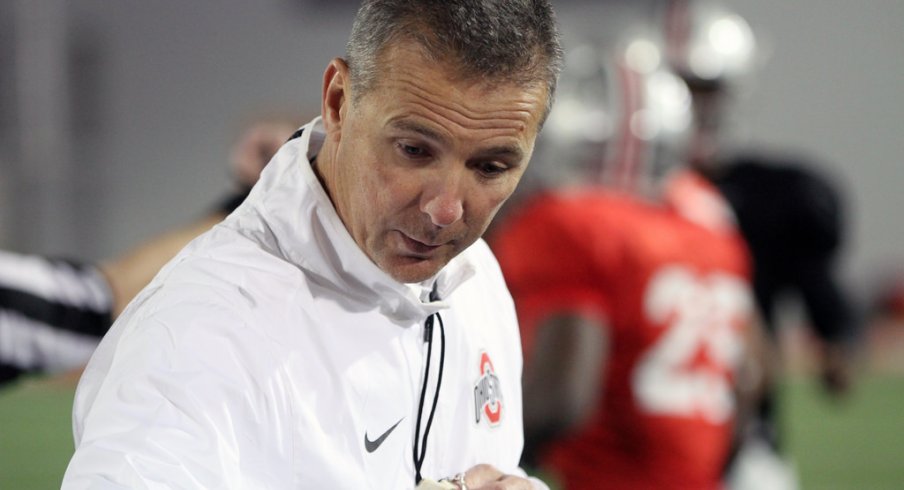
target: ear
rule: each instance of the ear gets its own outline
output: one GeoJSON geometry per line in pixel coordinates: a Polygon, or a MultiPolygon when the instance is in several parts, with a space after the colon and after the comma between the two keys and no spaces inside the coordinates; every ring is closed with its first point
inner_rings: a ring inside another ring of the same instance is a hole
{"type": "Polygon", "coordinates": [[[350,101],[350,88],[349,71],[347,63],[342,58],[334,58],[329,64],[324,73],[322,99],[322,118],[327,135],[340,130],[350,101]]]}

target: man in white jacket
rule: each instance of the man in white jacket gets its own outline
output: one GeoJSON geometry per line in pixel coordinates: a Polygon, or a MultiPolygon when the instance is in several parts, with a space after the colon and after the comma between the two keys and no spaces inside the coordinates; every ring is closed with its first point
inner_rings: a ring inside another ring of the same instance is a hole
{"type": "Polygon", "coordinates": [[[356,18],[345,59],[335,58],[324,73],[322,113],[280,149],[247,199],[232,215],[184,249],[128,307],[98,348],[80,383],[73,412],[76,450],[63,482],[64,488],[410,488],[443,479],[447,488],[529,488],[543,485],[517,468],[523,442],[520,393],[521,353],[514,309],[496,262],[480,236],[522,176],[553,96],[561,55],[551,6],[542,0],[431,1],[365,0],[356,18]]]}

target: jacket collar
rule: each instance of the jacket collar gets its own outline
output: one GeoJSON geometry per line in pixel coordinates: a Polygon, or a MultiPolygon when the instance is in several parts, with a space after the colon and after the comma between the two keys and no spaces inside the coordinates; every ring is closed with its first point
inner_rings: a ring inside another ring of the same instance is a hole
{"type": "Polygon", "coordinates": [[[233,217],[239,231],[261,245],[264,250],[286,260],[299,268],[316,283],[335,292],[360,307],[379,308],[384,315],[404,325],[421,321],[428,315],[449,307],[445,301],[429,301],[429,293],[435,283],[440,298],[448,298],[456,288],[473,275],[475,270],[466,250],[447,264],[435,277],[420,284],[402,284],[383,271],[367,257],[348,232],[312,168],[311,160],[319,151],[324,139],[322,123],[319,117],[302,128],[301,135],[285,144],[267,165],[249,196],[233,217]]]}

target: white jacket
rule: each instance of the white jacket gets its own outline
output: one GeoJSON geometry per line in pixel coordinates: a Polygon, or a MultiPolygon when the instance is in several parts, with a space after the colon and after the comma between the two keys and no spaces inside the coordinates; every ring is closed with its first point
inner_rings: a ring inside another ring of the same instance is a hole
{"type": "MultiPolygon", "coordinates": [[[[483,462],[515,474],[522,447],[520,340],[513,305],[495,259],[484,242],[480,240],[449,263],[435,278],[440,301],[429,302],[427,286],[399,284],[370,261],[348,234],[310,166],[309,156],[317,153],[323,137],[317,119],[278,152],[247,199],[231,216],[182,251],[129,307],[102,342],[79,383],[74,410],[75,452],[65,476],[63,488],[414,488],[413,441],[426,359],[425,318],[439,311],[444,325],[445,351],[441,389],[421,471],[425,478],[441,479],[483,462]]],[[[426,427],[439,368],[440,330],[437,322],[421,426],[426,427]]]]}

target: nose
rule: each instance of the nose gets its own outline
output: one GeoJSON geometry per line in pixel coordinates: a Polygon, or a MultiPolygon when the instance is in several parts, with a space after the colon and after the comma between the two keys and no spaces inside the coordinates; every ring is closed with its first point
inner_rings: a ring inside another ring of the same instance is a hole
{"type": "Polygon", "coordinates": [[[428,215],[435,226],[440,227],[446,227],[461,219],[463,215],[463,195],[460,175],[451,175],[445,174],[437,177],[422,195],[421,211],[428,215]]]}

